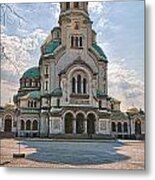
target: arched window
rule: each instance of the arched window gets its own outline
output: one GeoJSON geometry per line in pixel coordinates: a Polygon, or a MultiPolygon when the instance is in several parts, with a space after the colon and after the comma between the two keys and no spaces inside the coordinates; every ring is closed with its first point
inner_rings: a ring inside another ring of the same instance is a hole
{"type": "Polygon", "coordinates": [[[31,130],[31,122],[32,121],[28,120],[26,122],[26,130],[31,130]]]}
{"type": "Polygon", "coordinates": [[[80,37],[80,47],[82,47],[82,37],[80,37]]]}
{"type": "Polygon", "coordinates": [[[122,132],[122,125],[119,121],[118,124],[118,132],[122,132]]]}
{"type": "Polygon", "coordinates": [[[78,47],[78,37],[75,37],[75,46],[78,47]]]}
{"type": "Polygon", "coordinates": [[[79,3],[78,2],[74,2],[74,8],[79,8],[79,3]]]}
{"type": "Polygon", "coordinates": [[[33,101],[31,101],[31,107],[33,107],[33,101]]]}
{"type": "Polygon", "coordinates": [[[26,79],[23,79],[23,87],[26,87],[26,79]]]}
{"type": "Polygon", "coordinates": [[[32,87],[32,81],[33,80],[29,79],[29,86],[32,87]]]}
{"type": "Polygon", "coordinates": [[[70,9],[70,3],[68,2],[66,2],[66,10],[70,9]]]}
{"type": "Polygon", "coordinates": [[[123,125],[124,131],[124,132],[128,132],[127,123],[125,121],[123,125]]]}
{"type": "Polygon", "coordinates": [[[71,47],[75,46],[74,45],[74,38],[75,37],[71,36],[71,47]]]}
{"type": "Polygon", "coordinates": [[[116,126],[115,122],[112,122],[111,127],[112,125],[111,129],[112,127],[112,132],[116,132],[116,126]]]}
{"type": "Polygon", "coordinates": [[[38,102],[34,101],[34,107],[37,107],[37,103],[38,102]]]}
{"type": "Polygon", "coordinates": [[[83,93],[86,94],[87,93],[86,90],[87,82],[85,77],[83,80],[83,93]]]}
{"type": "Polygon", "coordinates": [[[76,83],[76,81],[74,77],[72,79],[72,93],[75,93],[76,83]]]}
{"type": "Polygon", "coordinates": [[[103,108],[102,107],[102,102],[103,101],[99,100],[99,109],[103,108]]]}
{"type": "Polygon", "coordinates": [[[81,93],[81,75],[78,75],[77,78],[77,93],[81,93]]]}
{"type": "Polygon", "coordinates": [[[28,102],[28,107],[32,106],[31,105],[31,102],[29,100],[28,102]]]}
{"type": "Polygon", "coordinates": [[[38,124],[37,120],[34,120],[32,126],[33,131],[34,130],[38,130],[38,124]]]}
{"type": "Polygon", "coordinates": [[[24,130],[25,128],[25,124],[24,120],[21,120],[21,130],[24,130]]]}

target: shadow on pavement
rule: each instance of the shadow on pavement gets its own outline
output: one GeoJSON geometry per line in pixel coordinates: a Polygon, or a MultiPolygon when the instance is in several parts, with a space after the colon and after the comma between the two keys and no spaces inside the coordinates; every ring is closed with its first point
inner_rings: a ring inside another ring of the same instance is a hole
{"type": "Polygon", "coordinates": [[[111,163],[115,162],[122,161],[129,159],[130,157],[117,153],[117,149],[119,149],[124,144],[121,142],[101,143],[95,142],[51,142],[46,142],[40,141],[42,142],[30,141],[23,141],[22,144],[28,148],[35,148],[37,152],[27,155],[26,158],[27,159],[39,162],[57,163],[61,164],[80,165],[94,165],[107,163],[111,163]]]}

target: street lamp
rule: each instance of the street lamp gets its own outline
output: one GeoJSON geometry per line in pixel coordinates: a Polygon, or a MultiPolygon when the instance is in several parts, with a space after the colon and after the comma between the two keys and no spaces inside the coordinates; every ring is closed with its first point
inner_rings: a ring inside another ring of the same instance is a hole
{"type": "Polygon", "coordinates": [[[130,112],[127,112],[129,123],[129,134],[131,140],[131,116],[130,112]]]}
{"type": "MultiPolygon", "coordinates": [[[[18,153],[13,153],[13,158],[25,158],[25,153],[21,153],[21,145],[20,138],[20,134],[19,132],[18,145],[18,153]]],[[[16,115],[18,121],[18,118],[20,114],[20,110],[18,109],[17,108],[16,115]]],[[[17,125],[16,126],[17,128],[17,125]]],[[[17,130],[18,132],[18,129],[17,130]]]]}

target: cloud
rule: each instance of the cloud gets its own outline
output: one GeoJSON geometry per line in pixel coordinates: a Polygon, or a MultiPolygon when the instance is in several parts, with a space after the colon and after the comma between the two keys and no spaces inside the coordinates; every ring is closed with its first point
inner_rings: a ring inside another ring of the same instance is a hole
{"type": "Polygon", "coordinates": [[[7,99],[8,95],[11,95],[13,98],[12,93],[15,93],[14,88],[10,88],[13,87],[17,87],[19,83],[19,78],[23,75],[24,71],[33,66],[39,65],[38,64],[39,57],[40,55],[40,47],[47,34],[44,30],[40,29],[37,29],[30,33],[26,36],[20,37],[21,36],[9,35],[5,34],[7,33],[2,33],[1,36],[1,53],[2,57],[1,64],[1,69],[2,89],[2,94],[3,100],[2,98],[2,103],[5,104],[7,99]],[[11,85],[11,87],[7,87],[11,85]],[[4,90],[7,89],[7,91],[4,90]]]}
{"type": "Polygon", "coordinates": [[[33,65],[36,65],[38,62],[39,54],[41,53],[36,54],[36,49],[38,53],[39,50],[40,52],[40,46],[44,39],[47,35],[47,33],[40,29],[36,29],[34,32],[30,33],[29,34],[29,35],[25,37],[21,37],[8,35],[4,33],[1,36],[1,43],[3,48],[2,57],[2,71],[4,70],[10,72],[8,73],[17,74],[18,72],[21,74],[29,67],[33,65]]]}
{"type": "Polygon", "coordinates": [[[104,3],[100,1],[96,2],[89,2],[88,7],[89,12],[92,13],[98,14],[103,13],[104,7],[104,3]]]}
{"type": "Polygon", "coordinates": [[[12,82],[8,83],[9,82],[5,80],[1,80],[1,99],[2,105],[4,105],[10,101],[10,98],[12,102],[12,100],[14,95],[17,93],[19,86],[17,83],[12,82]]]}
{"type": "Polygon", "coordinates": [[[128,69],[128,68],[125,63],[125,59],[120,60],[120,62],[116,61],[115,63],[111,63],[109,64],[108,73],[109,95],[121,100],[122,104],[121,103],[121,108],[124,112],[129,106],[133,105],[139,108],[144,108],[144,82],[141,80],[137,78],[137,75],[135,70],[128,69]]]}

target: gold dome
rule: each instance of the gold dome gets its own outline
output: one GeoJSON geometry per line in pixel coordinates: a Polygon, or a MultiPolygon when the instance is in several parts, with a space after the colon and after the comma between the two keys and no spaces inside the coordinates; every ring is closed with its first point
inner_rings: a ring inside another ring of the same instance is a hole
{"type": "Polygon", "coordinates": [[[4,108],[8,110],[12,110],[15,109],[15,105],[13,103],[9,102],[8,104],[7,102],[4,108]]]}
{"type": "Polygon", "coordinates": [[[131,113],[134,114],[139,112],[138,108],[137,108],[133,106],[132,106],[127,109],[127,113],[131,113]]]}

